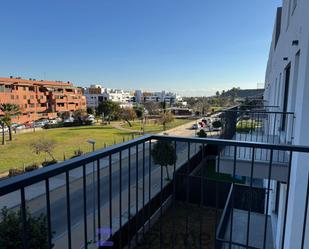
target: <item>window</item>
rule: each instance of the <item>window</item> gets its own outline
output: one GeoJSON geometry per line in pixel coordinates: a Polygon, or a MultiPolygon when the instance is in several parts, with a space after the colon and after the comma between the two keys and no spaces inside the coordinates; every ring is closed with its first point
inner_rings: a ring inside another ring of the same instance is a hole
{"type": "Polygon", "coordinates": [[[11,99],[14,100],[14,95],[11,95],[11,99]]]}
{"type": "Polygon", "coordinates": [[[291,9],[291,1],[294,1],[292,0],[288,0],[288,4],[287,2],[288,6],[287,19],[287,24],[286,29],[287,31],[290,23],[291,9]]]}
{"type": "Polygon", "coordinates": [[[280,73],[278,85],[278,93],[276,97],[277,97],[276,105],[279,106],[280,104],[281,89],[281,83],[282,77],[282,73],[280,73]]]}
{"type": "Polygon", "coordinates": [[[292,11],[292,15],[293,15],[295,10],[297,6],[297,0],[293,0],[293,4],[292,8],[293,10],[292,11]]]}
{"type": "Polygon", "coordinates": [[[26,101],[27,97],[26,94],[25,96],[24,94],[23,99],[25,99],[26,101]]]}
{"type": "MultiPolygon", "coordinates": [[[[287,112],[288,103],[289,91],[290,80],[291,64],[289,64],[286,69],[285,72],[285,80],[284,91],[283,112],[287,112]]],[[[281,130],[284,131],[286,127],[286,115],[283,115],[282,117],[281,130]]]]}
{"type": "Polygon", "coordinates": [[[277,182],[276,191],[275,207],[274,212],[276,214],[278,214],[279,207],[280,191],[280,182],[277,182]]]}

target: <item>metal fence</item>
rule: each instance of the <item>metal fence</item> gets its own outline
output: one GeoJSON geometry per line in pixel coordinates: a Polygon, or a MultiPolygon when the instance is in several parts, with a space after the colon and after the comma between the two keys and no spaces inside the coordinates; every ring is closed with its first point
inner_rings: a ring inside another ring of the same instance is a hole
{"type": "MultiPolygon", "coordinates": [[[[9,211],[20,213],[20,222],[21,248],[34,248],[37,233],[33,233],[33,218],[43,215],[46,219],[46,232],[41,239],[42,248],[125,248],[191,248],[195,245],[199,248],[270,248],[267,243],[273,243],[269,238],[271,214],[269,208],[272,181],[277,181],[273,164],[274,151],[289,151],[286,180],[279,181],[286,186],[288,195],[290,181],[292,158],[295,154],[302,153],[307,155],[309,148],[300,146],[276,145],[218,139],[187,138],[167,136],[149,135],[113,146],[51,166],[8,179],[0,181],[0,198],[1,208],[6,206],[9,211]],[[252,148],[252,155],[249,167],[249,176],[237,170],[238,164],[237,151],[241,148],[252,148]],[[219,152],[226,147],[234,147],[232,173],[227,174],[221,170],[224,163],[219,152]],[[255,154],[257,149],[268,150],[270,155],[267,170],[267,176],[259,174],[261,165],[256,164],[255,154]],[[171,149],[167,155],[160,154],[159,159],[155,159],[154,149],[160,141],[168,142],[171,149]],[[252,221],[257,214],[262,217],[263,225],[257,228],[252,221]],[[237,225],[243,214],[247,215],[245,227],[237,225]],[[231,184],[230,193],[222,188],[221,184],[231,184]],[[260,229],[258,242],[251,238],[258,229],[260,229]],[[150,234],[157,229],[155,246],[150,234]],[[263,210],[256,205],[261,201],[265,204],[263,210]],[[178,209],[183,211],[178,219],[175,215],[178,209]],[[175,153],[175,160],[169,158],[171,153],[175,153]],[[170,219],[172,224],[163,223],[170,219]],[[176,230],[183,226],[183,231],[176,230]],[[198,217],[195,222],[194,214],[198,217]]],[[[308,200],[308,189],[305,195],[306,207],[303,216],[303,232],[301,236],[305,237],[308,200]]],[[[289,198],[286,197],[283,235],[284,239],[289,198]]],[[[6,221],[2,216],[0,222],[6,221]]]]}

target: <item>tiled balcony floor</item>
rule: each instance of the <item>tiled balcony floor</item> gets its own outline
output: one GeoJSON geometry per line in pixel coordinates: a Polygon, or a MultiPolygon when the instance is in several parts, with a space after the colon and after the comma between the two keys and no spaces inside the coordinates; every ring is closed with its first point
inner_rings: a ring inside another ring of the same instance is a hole
{"type": "MultiPolygon", "coordinates": [[[[265,215],[257,213],[251,212],[250,217],[249,241],[248,245],[256,248],[263,248],[264,235],[265,219],[265,215]]],[[[243,210],[238,209],[234,209],[233,215],[233,219],[232,240],[233,242],[241,244],[246,245],[247,233],[248,216],[248,212],[243,210]]],[[[270,249],[274,248],[273,244],[272,229],[271,220],[268,215],[266,238],[266,247],[264,248],[270,249]]],[[[230,240],[230,233],[231,219],[229,221],[225,235],[225,240],[230,240]]],[[[223,245],[223,249],[228,248],[228,244],[223,245]]],[[[241,247],[235,246],[231,248],[239,248],[241,247]]]]}

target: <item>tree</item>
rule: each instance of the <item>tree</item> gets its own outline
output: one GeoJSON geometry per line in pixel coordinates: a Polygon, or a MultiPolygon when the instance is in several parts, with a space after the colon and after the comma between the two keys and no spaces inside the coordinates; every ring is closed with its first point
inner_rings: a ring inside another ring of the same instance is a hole
{"type": "Polygon", "coordinates": [[[141,106],[136,106],[133,108],[136,114],[136,117],[139,119],[143,119],[144,115],[144,111],[145,111],[143,107],[141,106]]]}
{"type": "Polygon", "coordinates": [[[119,118],[120,108],[119,104],[115,102],[109,100],[107,101],[101,102],[97,108],[97,113],[100,115],[104,115],[104,118],[108,118],[108,120],[115,120],[119,118]]]}
{"type": "Polygon", "coordinates": [[[0,104],[0,109],[4,114],[2,119],[5,124],[8,128],[9,134],[9,140],[12,141],[12,118],[19,115],[20,113],[20,109],[18,105],[14,104],[0,104]]]}
{"type": "Polygon", "coordinates": [[[153,158],[154,163],[161,166],[166,168],[167,179],[170,180],[168,166],[171,165],[175,164],[177,160],[177,157],[175,147],[173,143],[169,141],[162,141],[160,140],[155,143],[151,152],[151,154],[153,158]]]}
{"type": "MultiPolygon", "coordinates": [[[[5,207],[1,210],[0,221],[0,248],[3,249],[19,248],[23,248],[23,244],[22,235],[23,231],[21,210],[16,212],[8,209],[5,207]]],[[[26,216],[27,229],[26,231],[28,235],[28,248],[33,248],[47,249],[49,248],[48,239],[47,219],[45,214],[41,214],[40,216],[33,217],[27,209],[26,216]]]]}
{"type": "Polygon", "coordinates": [[[164,112],[162,113],[161,113],[159,121],[163,126],[163,129],[165,132],[166,128],[166,124],[171,123],[174,119],[174,117],[172,113],[170,112],[164,112]]]}
{"type": "Polygon", "coordinates": [[[38,155],[42,153],[45,153],[49,155],[52,159],[52,161],[56,161],[55,157],[53,156],[53,152],[56,146],[56,142],[52,139],[51,139],[43,137],[39,139],[31,143],[30,142],[30,147],[33,152],[38,155]]]}
{"type": "Polygon", "coordinates": [[[74,121],[80,123],[78,124],[83,124],[87,119],[88,115],[86,111],[81,109],[77,109],[79,110],[75,110],[73,113],[73,115],[74,121]]]}
{"type": "Polygon", "coordinates": [[[5,123],[6,123],[4,119],[4,117],[0,117],[0,125],[2,130],[1,134],[2,132],[2,145],[6,144],[5,143],[5,123]]]}
{"type": "Polygon", "coordinates": [[[131,128],[132,126],[132,125],[130,121],[131,120],[133,120],[137,118],[136,113],[133,108],[122,108],[120,112],[120,115],[121,119],[125,120],[129,125],[131,128]]]}
{"type": "Polygon", "coordinates": [[[159,103],[155,102],[151,102],[153,101],[149,102],[145,102],[144,105],[145,109],[147,110],[149,115],[155,115],[159,114],[159,110],[160,108],[159,103]]]}
{"type": "Polygon", "coordinates": [[[64,120],[69,119],[71,117],[71,113],[68,111],[63,111],[65,112],[61,112],[59,115],[63,121],[64,120]]]}
{"type": "Polygon", "coordinates": [[[220,97],[220,92],[218,91],[216,91],[216,96],[217,98],[220,97]]]}
{"type": "Polygon", "coordinates": [[[92,115],[96,115],[96,111],[94,107],[87,107],[87,113],[92,115]]]}

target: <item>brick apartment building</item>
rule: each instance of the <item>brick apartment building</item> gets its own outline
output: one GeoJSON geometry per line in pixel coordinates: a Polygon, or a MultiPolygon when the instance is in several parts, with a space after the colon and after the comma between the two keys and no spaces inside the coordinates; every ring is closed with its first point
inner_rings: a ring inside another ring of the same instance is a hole
{"type": "Polygon", "coordinates": [[[83,95],[81,89],[73,86],[72,82],[50,81],[40,81],[33,79],[26,80],[26,79],[10,77],[11,78],[0,78],[0,103],[10,103],[19,105],[21,111],[20,115],[13,119],[13,122],[20,123],[37,120],[45,118],[56,118],[58,113],[69,111],[74,111],[80,109],[86,109],[86,99],[83,95]]]}

